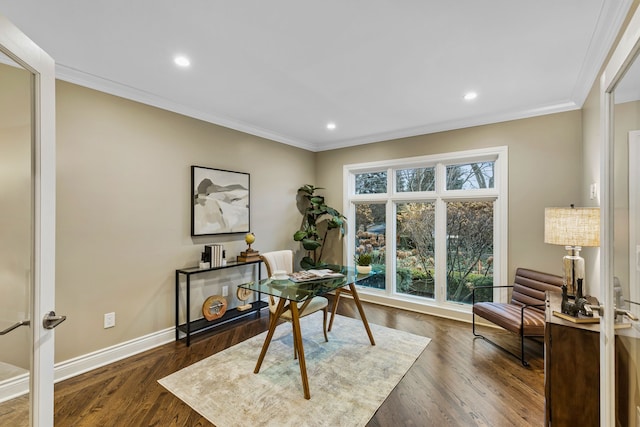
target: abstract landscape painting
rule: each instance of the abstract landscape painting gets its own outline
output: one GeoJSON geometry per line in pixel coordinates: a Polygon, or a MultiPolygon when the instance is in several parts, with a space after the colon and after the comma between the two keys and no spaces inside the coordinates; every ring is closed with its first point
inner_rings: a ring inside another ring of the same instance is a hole
{"type": "Polygon", "coordinates": [[[248,173],[237,172],[196,166],[191,166],[192,174],[192,211],[191,236],[236,233],[247,233],[250,229],[249,219],[250,183],[250,177],[248,173]]]}

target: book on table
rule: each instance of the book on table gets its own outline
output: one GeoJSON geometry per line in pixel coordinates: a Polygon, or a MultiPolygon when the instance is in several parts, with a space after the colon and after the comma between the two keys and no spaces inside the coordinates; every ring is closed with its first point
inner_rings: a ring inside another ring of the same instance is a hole
{"type": "Polygon", "coordinates": [[[336,272],[329,269],[312,269],[308,270],[302,271],[292,273],[289,278],[295,282],[301,282],[317,280],[324,279],[344,277],[343,273],[336,272]]]}

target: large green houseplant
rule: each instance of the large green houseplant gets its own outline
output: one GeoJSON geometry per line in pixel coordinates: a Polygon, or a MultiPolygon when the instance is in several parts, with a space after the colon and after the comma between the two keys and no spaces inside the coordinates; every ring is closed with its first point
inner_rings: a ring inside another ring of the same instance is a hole
{"type": "Polygon", "coordinates": [[[302,199],[302,204],[303,219],[301,227],[293,236],[294,240],[301,243],[303,247],[307,252],[305,257],[301,261],[300,266],[305,269],[321,267],[328,265],[323,260],[323,251],[325,247],[326,240],[332,230],[337,230],[338,234],[338,238],[343,238],[345,231],[345,222],[346,218],[337,210],[325,204],[325,197],[315,193],[323,188],[307,184],[298,189],[298,194],[302,199]]]}

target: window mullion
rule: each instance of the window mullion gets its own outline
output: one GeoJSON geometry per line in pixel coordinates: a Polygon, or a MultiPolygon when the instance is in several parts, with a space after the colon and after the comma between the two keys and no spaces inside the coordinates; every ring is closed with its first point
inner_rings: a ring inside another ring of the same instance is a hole
{"type": "Polygon", "coordinates": [[[443,303],[446,299],[446,228],[446,205],[442,197],[446,189],[446,166],[439,162],[436,166],[436,184],[435,188],[437,197],[435,203],[435,222],[434,226],[435,234],[435,255],[434,259],[435,273],[435,298],[438,304],[443,303]]]}
{"type": "MultiPolygon", "coordinates": [[[[391,295],[396,293],[396,249],[395,244],[391,244],[387,243],[385,247],[386,282],[388,285],[386,289],[387,294],[391,295]]],[[[385,236],[386,242],[396,242],[396,237],[397,233],[396,226],[396,208],[395,204],[392,200],[388,200],[386,208],[387,218],[387,235],[385,236]]]]}
{"type": "Polygon", "coordinates": [[[435,204],[435,286],[435,299],[439,304],[446,301],[447,259],[446,236],[447,238],[446,221],[446,202],[439,196],[435,204]]]}

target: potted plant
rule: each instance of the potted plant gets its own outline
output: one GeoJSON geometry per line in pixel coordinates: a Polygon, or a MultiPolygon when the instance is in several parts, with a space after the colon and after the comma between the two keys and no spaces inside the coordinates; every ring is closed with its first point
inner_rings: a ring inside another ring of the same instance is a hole
{"type": "Polygon", "coordinates": [[[372,257],[370,253],[362,253],[356,255],[355,258],[356,264],[356,268],[359,274],[368,274],[371,272],[372,266],[371,268],[372,257]]]}
{"type": "Polygon", "coordinates": [[[339,212],[335,209],[325,204],[325,197],[315,193],[322,188],[307,184],[298,189],[298,194],[302,199],[302,203],[303,221],[300,229],[293,236],[294,240],[301,243],[303,247],[307,252],[305,257],[301,261],[301,267],[305,269],[321,267],[328,265],[323,260],[323,252],[327,237],[332,230],[337,230],[339,234],[339,238],[343,237],[345,232],[344,226],[346,218],[339,212]]]}

